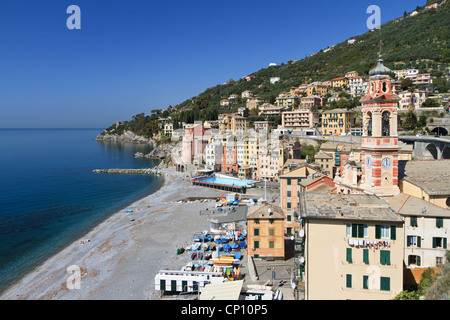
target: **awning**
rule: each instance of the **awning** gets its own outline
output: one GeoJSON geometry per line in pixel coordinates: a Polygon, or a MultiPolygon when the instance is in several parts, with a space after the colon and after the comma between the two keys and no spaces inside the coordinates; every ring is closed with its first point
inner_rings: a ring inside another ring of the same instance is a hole
{"type": "Polygon", "coordinates": [[[222,283],[212,284],[206,284],[202,291],[201,295],[199,300],[239,300],[243,284],[243,280],[239,280],[237,281],[227,281],[222,283]]]}

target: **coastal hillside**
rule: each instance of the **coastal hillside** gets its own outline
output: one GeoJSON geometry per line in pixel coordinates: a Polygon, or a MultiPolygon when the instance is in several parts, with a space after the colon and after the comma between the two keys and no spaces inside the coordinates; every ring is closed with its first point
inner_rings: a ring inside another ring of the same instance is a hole
{"type": "Polygon", "coordinates": [[[376,60],[381,40],[384,63],[393,70],[409,68],[419,69],[421,73],[432,73],[434,77],[434,83],[448,89],[444,74],[450,62],[449,27],[450,23],[449,14],[450,0],[428,0],[424,7],[418,7],[412,13],[405,12],[403,16],[386,23],[379,28],[365,33],[324,49],[317,53],[298,61],[289,61],[280,65],[264,68],[238,80],[231,80],[224,84],[209,88],[200,94],[166,110],[152,110],[150,117],[143,114],[134,116],[131,121],[125,121],[117,125],[113,125],[104,132],[119,135],[126,131],[130,131],[145,137],[153,137],[161,132],[161,128],[158,124],[158,119],[171,117],[175,130],[180,122],[191,123],[195,121],[216,120],[219,114],[224,113],[235,112],[241,107],[245,107],[245,99],[241,98],[241,93],[248,90],[265,101],[272,104],[281,92],[288,91],[293,86],[297,87],[302,84],[317,81],[324,81],[343,76],[350,71],[357,71],[361,76],[366,76],[376,60]],[[230,106],[221,106],[220,101],[228,98],[232,95],[237,95],[230,106]],[[269,81],[273,77],[280,77],[279,81],[273,84],[269,81]],[[433,4],[437,4],[436,8],[429,6],[433,4]]]}

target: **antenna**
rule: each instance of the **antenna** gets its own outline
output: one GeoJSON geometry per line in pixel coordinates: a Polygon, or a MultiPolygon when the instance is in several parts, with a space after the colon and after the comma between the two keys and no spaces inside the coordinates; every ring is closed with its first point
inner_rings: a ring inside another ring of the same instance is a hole
{"type": "Polygon", "coordinates": [[[381,39],[380,42],[380,49],[379,54],[378,54],[381,59],[382,56],[382,49],[383,43],[381,39]]]}

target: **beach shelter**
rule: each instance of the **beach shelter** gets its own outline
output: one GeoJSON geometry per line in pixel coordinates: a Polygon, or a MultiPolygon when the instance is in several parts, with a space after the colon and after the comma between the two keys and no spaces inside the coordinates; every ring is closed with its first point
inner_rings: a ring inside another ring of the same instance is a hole
{"type": "Polygon", "coordinates": [[[243,285],[243,280],[236,281],[228,281],[220,283],[214,284],[206,284],[201,293],[199,300],[226,300],[224,301],[233,300],[239,300],[241,292],[243,285]]]}

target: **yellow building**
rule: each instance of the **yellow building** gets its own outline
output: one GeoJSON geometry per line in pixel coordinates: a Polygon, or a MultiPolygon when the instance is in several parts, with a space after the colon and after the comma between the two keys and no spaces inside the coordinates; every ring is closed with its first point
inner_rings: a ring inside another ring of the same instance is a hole
{"type": "Polygon", "coordinates": [[[350,129],[355,126],[355,117],[353,111],[348,110],[344,109],[335,109],[327,111],[322,113],[322,135],[340,135],[344,133],[346,134],[349,133],[350,129]]]}
{"type": "Polygon", "coordinates": [[[334,156],[323,151],[319,151],[314,157],[316,165],[320,166],[322,172],[329,176],[331,178],[333,178],[334,156]]]}
{"type": "Polygon", "coordinates": [[[306,89],[307,96],[311,96],[315,95],[324,96],[328,93],[328,86],[323,84],[318,84],[312,83],[314,84],[309,85],[306,89]]]}
{"type": "Polygon", "coordinates": [[[282,210],[279,207],[267,204],[248,206],[247,217],[248,255],[254,258],[285,260],[285,248],[284,225],[285,217],[282,210]]]}
{"type": "Polygon", "coordinates": [[[332,79],[332,87],[335,88],[345,88],[347,87],[349,83],[349,79],[345,77],[340,77],[342,78],[338,78],[332,79]]]}
{"type": "Polygon", "coordinates": [[[245,133],[247,128],[247,123],[246,118],[241,116],[237,114],[222,114],[218,116],[219,128],[219,129],[221,133],[230,132],[234,135],[241,135],[245,133]]]}
{"type": "Polygon", "coordinates": [[[298,243],[303,243],[296,258],[299,263],[296,273],[297,279],[303,279],[305,283],[305,300],[390,300],[403,290],[403,262],[404,238],[403,219],[383,200],[373,195],[337,195],[306,193],[306,209],[301,213],[302,219],[302,227],[298,243]],[[300,278],[298,272],[302,273],[300,278]]]}

